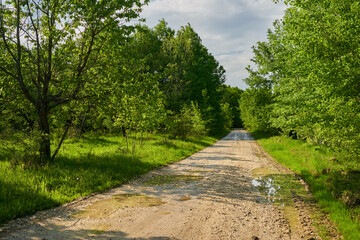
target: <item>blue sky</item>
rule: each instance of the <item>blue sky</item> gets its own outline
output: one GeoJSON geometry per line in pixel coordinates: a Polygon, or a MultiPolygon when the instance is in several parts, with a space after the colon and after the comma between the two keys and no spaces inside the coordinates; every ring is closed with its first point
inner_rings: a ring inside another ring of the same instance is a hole
{"type": "Polygon", "coordinates": [[[146,18],[146,25],[152,27],[156,25],[160,19],[164,18],[168,23],[170,27],[176,30],[189,23],[200,36],[205,47],[212,53],[222,66],[226,69],[227,85],[236,86],[245,90],[246,85],[242,80],[248,76],[245,66],[251,64],[250,60],[253,56],[251,47],[257,42],[266,40],[267,29],[272,28],[272,24],[275,19],[279,19],[283,16],[285,8],[285,4],[276,4],[271,0],[150,0],[149,5],[144,7],[141,17],[146,18]]]}

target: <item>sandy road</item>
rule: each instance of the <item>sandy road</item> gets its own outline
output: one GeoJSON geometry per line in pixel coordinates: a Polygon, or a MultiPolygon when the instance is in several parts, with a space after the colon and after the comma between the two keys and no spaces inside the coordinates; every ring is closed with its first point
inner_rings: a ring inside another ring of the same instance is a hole
{"type": "Polygon", "coordinates": [[[13,221],[7,227],[5,239],[159,239],[261,239],[319,239],[309,226],[305,229],[292,229],[282,210],[269,202],[252,184],[253,178],[252,173],[254,169],[263,168],[277,168],[276,164],[264,155],[248,133],[242,130],[234,130],[227,136],[213,145],[181,161],[153,171],[130,183],[104,193],[91,196],[51,210],[40,212],[33,216],[13,221]],[[170,175],[198,177],[190,179],[186,178],[168,182],[159,176],[172,176],[170,175]],[[313,237],[305,236],[305,232],[311,232],[313,237]]]}

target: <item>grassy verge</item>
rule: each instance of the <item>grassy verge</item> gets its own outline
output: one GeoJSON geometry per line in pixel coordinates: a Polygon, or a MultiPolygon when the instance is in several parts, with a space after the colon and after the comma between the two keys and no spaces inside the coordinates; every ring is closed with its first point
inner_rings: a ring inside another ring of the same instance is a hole
{"type": "Polygon", "coordinates": [[[298,174],[309,184],[312,194],[322,209],[327,212],[332,220],[346,239],[353,240],[360,239],[360,168],[356,161],[352,162],[341,160],[339,154],[333,152],[323,146],[316,145],[297,140],[294,140],[284,136],[263,136],[258,133],[252,134],[263,149],[267,152],[276,160],[293,171],[298,174]]]}
{"type": "Polygon", "coordinates": [[[184,158],[214,143],[218,138],[206,137],[200,139],[190,138],[186,141],[168,139],[158,135],[149,136],[144,145],[136,150],[135,154],[125,154],[124,138],[116,136],[103,137],[86,136],[80,139],[67,140],[53,165],[39,168],[30,168],[22,166],[12,166],[8,158],[11,154],[7,149],[0,147],[0,225],[12,219],[34,213],[39,210],[50,208],[90,194],[94,192],[102,191],[117,186],[135,177],[145,173],[155,168],[184,158]]]}

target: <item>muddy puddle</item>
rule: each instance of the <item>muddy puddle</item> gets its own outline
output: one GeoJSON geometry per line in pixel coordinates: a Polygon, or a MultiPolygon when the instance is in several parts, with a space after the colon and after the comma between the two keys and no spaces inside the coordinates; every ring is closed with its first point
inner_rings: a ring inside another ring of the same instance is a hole
{"type": "Polygon", "coordinates": [[[257,168],[252,171],[253,176],[252,185],[255,186],[268,202],[274,204],[280,208],[283,212],[290,226],[292,232],[300,232],[302,228],[298,210],[296,207],[295,199],[299,197],[303,198],[307,195],[303,185],[299,181],[296,177],[290,174],[281,172],[275,169],[267,168],[257,168]]]}
{"type": "Polygon", "coordinates": [[[203,177],[202,176],[192,175],[161,175],[152,178],[149,180],[142,182],[143,185],[146,185],[150,186],[168,184],[173,184],[181,182],[188,182],[199,181],[203,179],[203,177]]]}
{"type": "Polygon", "coordinates": [[[118,209],[136,207],[152,207],[161,205],[166,203],[156,198],[137,194],[122,194],[120,195],[115,195],[109,199],[101,200],[89,206],[84,210],[70,216],[76,218],[87,218],[98,219],[105,218],[112,214],[112,213],[118,209]]]}

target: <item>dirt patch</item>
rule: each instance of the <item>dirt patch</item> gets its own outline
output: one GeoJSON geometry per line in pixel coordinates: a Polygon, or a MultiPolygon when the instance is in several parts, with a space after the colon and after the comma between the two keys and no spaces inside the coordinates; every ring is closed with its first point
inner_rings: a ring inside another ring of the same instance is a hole
{"type": "Polygon", "coordinates": [[[80,218],[102,219],[107,217],[115,211],[115,210],[120,209],[132,207],[152,207],[161,205],[166,203],[156,198],[137,194],[121,194],[119,195],[114,195],[112,198],[98,201],[93,204],[89,206],[84,210],[70,216],[78,219],[80,218]]]}
{"type": "Polygon", "coordinates": [[[191,196],[183,196],[178,199],[181,201],[187,201],[191,199],[191,196]]]}

